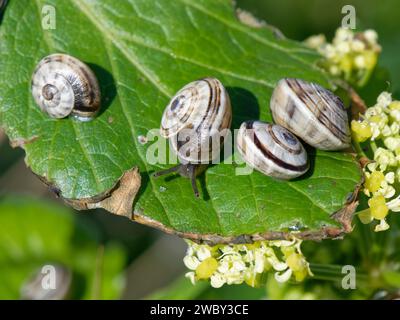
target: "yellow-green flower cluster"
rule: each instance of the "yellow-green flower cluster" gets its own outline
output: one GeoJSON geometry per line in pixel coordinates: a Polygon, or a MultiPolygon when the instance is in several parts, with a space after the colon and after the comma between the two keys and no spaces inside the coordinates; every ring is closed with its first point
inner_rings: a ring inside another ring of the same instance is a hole
{"type": "Polygon", "coordinates": [[[301,240],[293,238],[291,241],[284,240],[280,241],[259,241],[252,244],[223,245],[209,246],[188,241],[188,249],[183,263],[192,271],[186,273],[186,277],[190,279],[193,284],[200,280],[209,280],[212,287],[218,288],[226,284],[240,284],[244,282],[253,287],[258,286],[264,273],[270,271],[274,272],[275,279],[279,282],[285,282],[292,278],[297,281],[301,281],[308,275],[312,275],[308,263],[305,259],[300,249],[301,240]]]}
{"type": "Polygon", "coordinates": [[[333,75],[341,78],[353,84],[360,86],[364,85],[368,80],[376,64],[381,48],[377,42],[378,38],[377,33],[373,30],[368,30],[356,33],[350,29],[338,28],[332,41],[332,43],[328,43],[324,35],[318,35],[312,36],[305,40],[305,44],[310,47],[317,50],[324,58],[322,65],[329,72],[333,75]]]}
{"type": "Polygon", "coordinates": [[[393,101],[390,93],[384,92],[379,95],[376,105],[368,109],[364,115],[357,121],[353,120],[351,124],[353,139],[356,143],[365,141],[369,139],[374,155],[374,162],[369,163],[364,169],[365,176],[364,193],[370,198],[368,202],[369,209],[365,210],[358,215],[363,223],[369,223],[374,220],[378,220],[379,224],[375,227],[375,231],[381,231],[386,230],[390,227],[386,221],[386,217],[389,211],[400,212],[400,195],[396,194],[395,183],[400,181],[400,101],[393,101]]]}

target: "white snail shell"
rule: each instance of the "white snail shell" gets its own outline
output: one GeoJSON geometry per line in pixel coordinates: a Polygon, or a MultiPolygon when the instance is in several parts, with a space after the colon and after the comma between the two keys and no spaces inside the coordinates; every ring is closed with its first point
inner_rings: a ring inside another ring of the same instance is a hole
{"type": "Polygon", "coordinates": [[[305,173],[309,168],[307,153],[299,140],[290,132],[282,126],[267,123],[259,121],[246,121],[240,127],[237,137],[237,149],[247,164],[251,167],[261,172],[266,175],[280,179],[287,180],[295,178],[305,173]]]}
{"type": "Polygon", "coordinates": [[[298,79],[285,78],[279,81],[275,89],[271,98],[270,106],[275,123],[276,123],[286,128],[310,145],[316,148],[324,150],[339,150],[349,147],[351,139],[347,113],[340,98],[335,95],[330,91],[317,84],[298,79]]]}
{"type": "Polygon", "coordinates": [[[220,81],[214,78],[205,78],[200,80],[192,82],[183,87],[171,100],[167,106],[162,116],[160,132],[163,137],[167,138],[171,138],[171,144],[172,148],[179,158],[182,163],[208,163],[219,155],[220,151],[220,138],[223,138],[226,134],[225,130],[231,126],[232,114],[231,105],[228,93],[220,81]],[[210,143],[211,140],[218,141],[218,143],[210,143]]]}
{"type": "Polygon", "coordinates": [[[98,111],[100,107],[100,91],[97,79],[92,71],[86,64],[71,56],[64,54],[53,54],[42,59],[37,66],[33,74],[32,81],[32,94],[37,104],[43,112],[47,113],[51,118],[63,118],[72,115],[80,120],[85,121],[92,119],[98,111]]]}

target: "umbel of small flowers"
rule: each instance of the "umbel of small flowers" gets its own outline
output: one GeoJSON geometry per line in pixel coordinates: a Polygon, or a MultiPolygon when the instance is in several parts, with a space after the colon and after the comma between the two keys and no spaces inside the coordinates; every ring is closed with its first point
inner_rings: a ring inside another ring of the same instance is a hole
{"type": "Polygon", "coordinates": [[[300,249],[301,240],[294,238],[292,240],[272,241],[258,241],[252,244],[218,245],[214,246],[210,246],[203,244],[197,244],[191,241],[187,241],[188,245],[187,253],[183,261],[187,268],[191,270],[186,275],[194,285],[198,280],[209,280],[212,287],[219,288],[225,284],[238,284],[245,283],[252,287],[256,287],[262,284],[262,278],[265,273],[270,271],[274,272],[275,279],[279,282],[285,282],[293,279],[298,282],[303,281],[307,275],[312,275],[308,262],[305,259],[300,249]]]}
{"type": "Polygon", "coordinates": [[[364,142],[368,142],[373,152],[373,162],[370,163],[363,169],[365,174],[364,193],[370,198],[368,201],[369,208],[360,212],[358,215],[363,223],[369,223],[376,219],[380,223],[375,227],[375,231],[380,231],[387,230],[389,226],[386,220],[389,211],[396,212],[400,212],[400,195],[395,185],[400,181],[400,101],[393,101],[390,93],[386,92],[382,92],[379,96],[376,104],[372,107],[368,108],[364,115],[361,115],[358,121],[353,120],[351,124],[353,139],[356,143],[364,142]]]}
{"type": "Polygon", "coordinates": [[[316,50],[322,55],[323,59],[321,65],[332,75],[339,77],[352,84],[361,87],[367,82],[373,70],[376,65],[381,48],[377,41],[378,37],[377,33],[373,30],[367,30],[363,32],[354,32],[352,29],[338,28],[332,41],[332,43],[328,43],[324,35],[321,34],[310,37],[304,41],[306,45],[316,50]]]}

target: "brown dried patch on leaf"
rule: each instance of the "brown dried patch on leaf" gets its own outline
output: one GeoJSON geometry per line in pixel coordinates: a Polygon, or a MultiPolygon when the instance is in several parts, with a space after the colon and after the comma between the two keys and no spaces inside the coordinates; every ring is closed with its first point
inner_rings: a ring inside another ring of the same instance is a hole
{"type": "Polygon", "coordinates": [[[85,210],[89,209],[102,208],[114,214],[125,216],[131,219],[132,213],[132,205],[141,184],[141,178],[137,167],[125,172],[114,187],[110,190],[103,194],[95,197],[75,200],[67,199],[63,199],[69,204],[77,210],[85,210]]]}
{"type": "Polygon", "coordinates": [[[124,173],[124,174],[120,179],[117,184],[117,188],[114,189],[110,195],[110,196],[101,201],[101,207],[108,211],[118,215],[123,215],[131,218],[132,214],[132,205],[141,184],[141,177],[139,171],[137,167],[136,167],[124,173]]]}
{"type": "Polygon", "coordinates": [[[343,237],[343,235],[352,231],[352,227],[351,224],[354,213],[358,205],[358,194],[362,184],[362,181],[360,183],[352,194],[348,197],[346,205],[343,208],[332,215],[333,219],[340,223],[342,227],[324,227],[316,231],[311,231],[307,230],[299,232],[287,232],[281,231],[260,233],[248,235],[230,236],[223,236],[216,234],[199,234],[195,233],[181,232],[165,226],[159,222],[149,218],[140,213],[133,213],[133,220],[137,222],[160,230],[166,233],[174,235],[200,243],[204,243],[209,245],[224,244],[229,244],[252,243],[256,241],[269,240],[289,240],[294,236],[298,239],[320,241],[326,239],[335,239],[343,237]]]}
{"type": "Polygon", "coordinates": [[[131,218],[132,216],[132,205],[141,184],[141,177],[138,168],[135,167],[127,171],[126,171],[114,186],[114,187],[103,193],[90,198],[76,199],[69,199],[63,198],[58,188],[50,183],[45,178],[38,176],[42,181],[48,185],[50,189],[64,200],[69,205],[78,210],[84,210],[102,208],[114,214],[124,216],[131,218]]]}
{"type": "Polygon", "coordinates": [[[360,158],[359,161],[360,164],[362,168],[364,168],[370,163],[371,163],[375,162],[367,157],[364,156],[360,158]]]}
{"type": "MultiPolygon", "coordinates": [[[[138,223],[154,228],[158,229],[168,234],[174,235],[200,243],[204,243],[208,245],[250,243],[262,240],[289,240],[295,235],[298,239],[319,241],[325,239],[333,239],[342,237],[343,235],[352,231],[351,221],[358,204],[357,197],[363,181],[362,180],[353,193],[348,197],[346,205],[340,210],[333,214],[331,217],[342,225],[339,227],[323,227],[319,230],[312,231],[308,230],[299,232],[271,231],[263,233],[251,234],[246,234],[235,236],[224,236],[217,234],[202,234],[178,231],[146,216],[140,212],[136,212],[132,214],[132,205],[141,184],[141,178],[138,169],[135,167],[124,174],[112,189],[104,193],[91,198],[81,199],[62,199],[68,204],[78,210],[85,210],[89,209],[102,208],[114,214],[125,216],[138,223]]],[[[52,191],[62,198],[59,189],[48,182],[45,178],[38,176],[43,182],[47,184],[52,191]]]]}
{"type": "Polygon", "coordinates": [[[264,21],[256,17],[251,13],[242,9],[238,8],[236,10],[236,16],[241,23],[250,27],[259,29],[262,28],[266,28],[271,30],[276,38],[279,39],[284,39],[285,37],[281,31],[277,28],[268,24],[264,21]]]}
{"type": "Polygon", "coordinates": [[[236,8],[236,15],[239,21],[248,26],[255,28],[262,28],[267,26],[266,22],[257,18],[251,13],[242,9],[238,8],[237,10],[236,8]]]}
{"type": "Polygon", "coordinates": [[[346,206],[341,210],[334,214],[334,216],[333,216],[336,221],[340,222],[343,228],[343,233],[350,233],[353,229],[351,223],[353,215],[358,205],[358,201],[353,201],[355,202],[352,202],[346,206]]]}
{"type": "Polygon", "coordinates": [[[10,140],[10,144],[12,148],[22,147],[20,148],[22,148],[27,144],[31,143],[35,141],[40,137],[38,136],[32,136],[34,137],[26,138],[20,138],[12,140],[10,140]]]}

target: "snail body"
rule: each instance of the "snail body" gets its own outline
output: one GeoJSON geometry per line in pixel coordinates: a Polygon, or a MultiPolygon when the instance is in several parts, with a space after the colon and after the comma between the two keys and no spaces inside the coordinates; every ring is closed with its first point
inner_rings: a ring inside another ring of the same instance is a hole
{"type": "Polygon", "coordinates": [[[318,149],[325,150],[340,150],[349,147],[351,142],[347,113],[340,98],[335,95],[330,91],[317,84],[308,82],[304,80],[286,78],[279,81],[271,97],[270,108],[275,122],[289,130],[310,145],[318,149]]]}
{"type": "Polygon", "coordinates": [[[100,91],[98,82],[94,74],[88,66],[74,57],[64,54],[52,54],[42,59],[37,66],[32,77],[32,94],[37,104],[43,112],[47,113],[51,118],[63,118],[70,115],[82,121],[87,121],[92,119],[96,114],[100,107],[100,91]]]}
{"type": "Polygon", "coordinates": [[[226,134],[226,130],[230,127],[232,119],[232,111],[229,96],[226,90],[219,80],[212,78],[206,78],[192,82],[183,87],[170,101],[163,114],[161,122],[160,133],[162,137],[170,139],[170,144],[172,149],[177,155],[180,162],[178,166],[156,173],[155,176],[176,172],[191,179],[194,192],[196,196],[199,196],[195,181],[195,177],[204,170],[207,165],[220,154],[220,146],[226,134]]]}
{"type": "Polygon", "coordinates": [[[307,154],[301,142],[290,132],[282,126],[267,123],[259,121],[248,121],[241,124],[237,137],[237,149],[247,164],[251,167],[269,176],[284,180],[292,179],[302,175],[309,169],[309,166],[307,154]]]}

